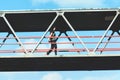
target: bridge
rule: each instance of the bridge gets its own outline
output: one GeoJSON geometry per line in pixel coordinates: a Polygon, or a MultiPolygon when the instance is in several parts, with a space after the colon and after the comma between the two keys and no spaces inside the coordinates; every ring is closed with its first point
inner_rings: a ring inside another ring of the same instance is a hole
{"type": "Polygon", "coordinates": [[[119,70],[120,68],[120,25],[119,27],[120,21],[120,9],[61,9],[59,10],[35,10],[13,11],[0,11],[0,71],[59,71],[80,70],[119,70]],[[49,35],[53,27],[56,27],[56,31],[55,29],[56,34],[55,38],[58,39],[56,43],[55,42],[49,43],[47,39],[51,38],[49,35]],[[53,52],[49,54],[51,55],[46,55],[46,54],[50,49],[50,44],[57,44],[58,48],[53,50],[53,52]],[[58,55],[54,55],[54,50],[56,50],[58,55]]]}

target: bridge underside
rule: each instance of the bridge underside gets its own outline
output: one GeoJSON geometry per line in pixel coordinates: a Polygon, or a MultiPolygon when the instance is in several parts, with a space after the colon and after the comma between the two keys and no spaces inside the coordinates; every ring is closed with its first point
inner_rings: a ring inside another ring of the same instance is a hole
{"type": "Polygon", "coordinates": [[[96,57],[42,57],[36,58],[38,57],[21,58],[0,58],[0,71],[67,71],[74,70],[72,71],[77,70],[116,70],[120,69],[120,56],[111,56],[107,57],[109,56],[99,57],[100,56],[96,57]]]}

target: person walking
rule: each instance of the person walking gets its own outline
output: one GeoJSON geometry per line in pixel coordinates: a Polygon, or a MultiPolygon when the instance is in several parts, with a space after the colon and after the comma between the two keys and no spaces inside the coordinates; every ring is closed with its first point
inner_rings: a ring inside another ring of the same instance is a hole
{"type": "Polygon", "coordinates": [[[51,44],[51,48],[47,53],[48,56],[54,49],[55,55],[57,55],[57,47],[56,40],[57,40],[55,32],[56,28],[54,27],[52,31],[50,33],[49,41],[51,44]]]}

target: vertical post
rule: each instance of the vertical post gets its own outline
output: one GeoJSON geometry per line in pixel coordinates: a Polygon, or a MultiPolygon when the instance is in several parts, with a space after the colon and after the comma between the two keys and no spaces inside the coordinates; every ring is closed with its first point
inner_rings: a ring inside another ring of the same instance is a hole
{"type": "Polygon", "coordinates": [[[24,47],[18,36],[16,34],[14,30],[9,22],[5,16],[5,14],[2,16],[5,21],[13,34],[16,38],[16,41],[17,39],[19,43],[24,50],[26,54],[27,53],[28,53],[26,49],[24,47]]]}
{"type": "Polygon", "coordinates": [[[86,50],[89,54],[89,51],[87,47],[86,47],[84,43],[78,35],[72,26],[64,15],[64,13],[61,15],[66,22],[73,32],[77,37],[79,39],[83,46],[86,50]]]}
{"type": "Polygon", "coordinates": [[[113,24],[117,18],[119,14],[119,12],[117,11],[115,16],[112,21],[103,35],[97,45],[93,51],[94,52],[97,50],[100,45],[100,43],[101,43],[108,32],[113,24]]]}
{"type": "Polygon", "coordinates": [[[58,13],[51,23],[47,29],[44,33],[40,40],[38,42],[36,46],[32,51],[31,53],[34,53],[35,51],[38,47],[41,42],[47,33],[54,23],[58,17],[59,16],[58,13]]]}

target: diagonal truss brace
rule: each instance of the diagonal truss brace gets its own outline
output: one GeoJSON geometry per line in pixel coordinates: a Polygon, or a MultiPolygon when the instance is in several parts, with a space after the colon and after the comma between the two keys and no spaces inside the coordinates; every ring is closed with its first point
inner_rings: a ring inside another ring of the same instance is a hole
{"type": "Polygon", "coordinates": [[[120,35],[119,31],[112,31],[112,32],[109,38],[108,39],[107,43],[105,44],[101,52],[100,53],[101,55],[103,51],[106,47],[110,41],[115,32],[117,32],[118,35],[120,36],[120,35]]]}
{"type": "Polygon", "coordinates": [[[34,49],[30,52],[32,53],[36,52],[34,51],[37,50],[38,47],[41,43],[43,39],[49,30],[55,22],[59,16],[62,16],[63,18],[70,28],[80,41],[87,52],[89,53],[89,49],[86,47],[84,43],[74,29],[70,23],[64,15],[64,12],[55,12],[58,14],[56,16],[51,23],[41,38],[34,49]]]}
{"type": "Polygon", "coordinates": [[[52,26],[58,17],[59,16],[58,13],[51,23],[43,35],[40,39],[36,46],[31,52],[32,53],[36,52],[35,51],[41,43],[43,39],[48,32],[49,30],[52,26]]]}
{"type": "Polygon", "coordinates": [[[115,16],[111,22],[106,30],[100,40],[96,46],[93,51],[93,53],[95,53],[100,45],[107,34],[110,29],[117,18],[119,14],[118,10],[117,12],[116,10],[116,15],[115,16]]]}
{"type": "MultiPolygon", "coordinates": [[[[71,38],[69,38],[68,34],[65,32],[64,34],[67,36],[69,41],[72,42],[71,38]]],[[[73,42],[72,46],[75,48],[76,48],[73,42]]],[[[77,52],[80,54],[80,52],[78,50],[77,52]]]]}
{"type": "Polygon", "coordinates": [[[8,33],[0,45],[0,47],[2,47],[9,36],[10,34],[8,31],[8,33]]]}
{"type": "Polygon", "coordinates": [[[61,15],[68,25],[73,32],[79,40],[87,52],[89,53],[89,49],[87,48],[85,44],[79,36],[75,30],[67,19],[64,15],[64,13],[61,15]]]}
{"type": "Polygon", "coordinates": [[[22,47],[25,52],[23,52],[27,54],[28,53],[26,49],[24,47],[18,36],[16,34],[13,28],[12,27],[12,26],[9,22],[5,16],[5,12],[3,16],[2,16],[9,28],[13,34],[16,38],[16,39],[21,47],[22,47]]]}
{"type": "MultiPolygon", "coordinates": [[[[68,37],[66,38],[71,42],[72,42],[71,38],[70,38],[66,32],[67,31],[64,32],[60,32],[60,35],[59,33],[57,40],[56,38],[56,42],[61,35],[62,33],[66,34],[64,35],[68,37]]],[[[76,46],[75,48],[74,43],[72,43],[72,45],[76,50],[76,46]]],[[[80,51],[76,51],[79,53],[80,55],[80,51]]]]}

